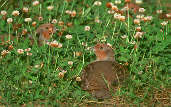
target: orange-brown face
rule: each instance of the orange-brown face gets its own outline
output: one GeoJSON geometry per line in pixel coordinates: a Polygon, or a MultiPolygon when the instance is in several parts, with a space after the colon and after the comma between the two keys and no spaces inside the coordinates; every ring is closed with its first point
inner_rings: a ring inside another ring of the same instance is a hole
{"type": "Polygon", "coordinates": [[[45,38],[45,40],[49,40],[51,38],[51,34],[55,33],[56,31],[56,29],[53,24],[47,23],[48,24],[43,24],[38,27],[36,31],[38,34],[41,34],[39,35],[43,37],[39,37],[44,40],[45,38]]]}
{"type": "Polygon", "coordinates": [[[48,31],[48,33],[53,34],[51,33],[55,33],[55,28],[53,24],[43,24],[42,28],[48,31]]]}
{"type": "Polygon", "coordinates": [[[45,32],[45,31],[49,33],[50,34],[57,32],[56,31],[56,29],[53,24],[47,23],[49,24],[43,24],[38,27],[37,32],[38,33],[45,32]]]}
{"type": "Polygon", "coordinates": [[[112,48],[105,44],[96,44],[94,48],[94,51],[96,55],[96,59],[99,60],[106,60],[110,58],[108,57],[113,57],[113,53],[112,48]]]}
{"type": "Polygon", "coordinates": [[[49,33],[45,31],[45,32],[42,33],[45,39],[48,40],[49,40],[51,36],[50,35],[49,33]]]}
{"type": "MultiPolygon", "coordinates": [[[[136,13],[140,7],[137,5],[133,3],[129,3],[128,6],[129,9],[133,10],[134,13],[136,13]]],[[[127,6],[128,5],[124,6],[127,7],[127,6]]]]}

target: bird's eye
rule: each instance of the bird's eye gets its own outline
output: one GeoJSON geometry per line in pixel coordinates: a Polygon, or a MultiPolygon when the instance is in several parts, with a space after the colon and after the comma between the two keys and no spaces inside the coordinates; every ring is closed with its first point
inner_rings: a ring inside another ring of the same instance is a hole
{"type": "Polygon", "coordinates": [[[100,50],[103,50],[103,47],[100,47],[100,50]]]}
{"type": "Polygon", "coordinates": [[[46,27],[44,28],[48,30],[50,28],[46,27]]]}

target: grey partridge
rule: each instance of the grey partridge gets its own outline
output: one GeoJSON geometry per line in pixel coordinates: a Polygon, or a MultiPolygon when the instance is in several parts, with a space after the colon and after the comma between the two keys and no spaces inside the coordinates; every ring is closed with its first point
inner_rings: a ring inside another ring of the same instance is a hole
{"type": "Polygon", "coordinates": [[[93,62],[87,65],[83,70],[81,76],[81,87],[82,89],[87,91],[91,94],[98,99],[112,98],[112,93],[114,93],[116,88],[117,87],[122,84],[122,83],[125,79],[127,77],[126,68],[114,60],[114,56],[113,51],[111,47],[105,44],[98,44],[94,47],[94,51],[96,55],[96,61],[93,62]]]}
{"type": "Polygon", "coordinates": [[[38,38],[39,45],[42,45],[43,42],[47,42],[51,37],[52,34],[56,32],[56,29],[53,24],[47,23],[45,24],[43,24],[39,26],[36,30],[36,32],[39,36],[39,40],[38,38]]]}

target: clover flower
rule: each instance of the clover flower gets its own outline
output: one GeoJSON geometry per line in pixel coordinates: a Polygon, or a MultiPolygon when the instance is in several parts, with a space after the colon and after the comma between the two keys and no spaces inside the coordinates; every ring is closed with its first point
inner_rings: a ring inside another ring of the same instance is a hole
{"type": "Polygon", "coordinates": [[[65,36],[67,39],[72,39],[72,35],[69,35],[69,34],[65,36]]]}
{"type": "Polygon", "coordinates": [[[90,29],[90,26],[85,26],[84,30],[87,31],[91,30],[90,29]]]}
{"type": "Polygon", "coordinates": [[[22,49],[17,49],[17,53],[20,54],[24,54],[24,50],[22,49]]]}
{"type": "Polygon", "coordinates": [[[18,10],[14,10],[12,13],[13,16],[19,16],[19,14],[20,14],[18,10]]]}

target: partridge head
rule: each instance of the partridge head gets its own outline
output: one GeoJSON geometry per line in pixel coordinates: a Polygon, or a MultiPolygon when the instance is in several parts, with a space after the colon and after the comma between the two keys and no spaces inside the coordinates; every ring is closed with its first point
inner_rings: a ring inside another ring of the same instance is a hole
{"type": "Polygon", "coordinates": [[[36,31],[37,35],[38,33],[39,38],[38,39],[39,45],[42,45],[43,42],[47,42],[51,37],[52,34],[56,32],[56,29],[53,24],[47,23],[48,24],[43,24],[38,27],[36,31]]]}
{"type": "Polygon", "coordinates": [[[135,15],[138,11],[140,7],[136,4],[132,3],[129,3],[124,6],[125,7],[127,8],[127,7],[134,12],[135,15]]]}
{"type": "Polygon", "coordinates": [[[113,49],[108,45],[104,44],[101,44],[99,43],[94,46],[94,50],[96,57],[96,61],[108,61],[106,60],[110,61],[114,61],[115,60],[114,55],[113,49]]]}

